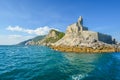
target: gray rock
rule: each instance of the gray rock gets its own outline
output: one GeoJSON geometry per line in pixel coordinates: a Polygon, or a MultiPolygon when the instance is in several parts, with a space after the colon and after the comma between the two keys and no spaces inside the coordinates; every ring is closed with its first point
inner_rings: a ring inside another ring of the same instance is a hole
{"type": "Polygon", "coordinates": [[[96,32],[90,31],[89,32],[88,28],[84,27],[83,24],[83,18],[80,16],[77,22],[71,25],[69,25],[67,29],[64,37],[58,41],[51,45],[58,46],[62,45],[69,46],[81,46],[94,47],[95,49],[95,46],[102,45],[108,42],[111,43],[112,43],[112,37],[111,36],[96,32]]]}

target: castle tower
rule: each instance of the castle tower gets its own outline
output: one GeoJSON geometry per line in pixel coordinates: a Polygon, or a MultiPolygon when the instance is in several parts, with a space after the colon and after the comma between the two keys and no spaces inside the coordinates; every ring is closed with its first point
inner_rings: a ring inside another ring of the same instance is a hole
{"type": "Polygon", "coordinates": [[[79,28],[80,26],[80,31],[83,31],[83,19],[81,15],[78,19],[78,23],[77,21],[78,25],[79,28]]]}

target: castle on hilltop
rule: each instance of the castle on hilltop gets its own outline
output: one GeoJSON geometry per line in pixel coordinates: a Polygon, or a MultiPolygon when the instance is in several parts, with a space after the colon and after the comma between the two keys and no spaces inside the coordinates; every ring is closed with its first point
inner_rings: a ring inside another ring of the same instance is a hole
{"type": "Polygon", "coordinates": [[[97,32],[91,31],[89,31],[87,27],[83,26],[83,19],[81,15],[80,17],[79,17],[77,22],[72,24],[68,26],[66,33],[70,34],[77,33],[78,33],[83,36],[81,37],[85,40],[89,39],[90,40],[95,40],[104,42],[110,44],[114,43],[112,39],[112,36],[105,34],[97,32]]]}

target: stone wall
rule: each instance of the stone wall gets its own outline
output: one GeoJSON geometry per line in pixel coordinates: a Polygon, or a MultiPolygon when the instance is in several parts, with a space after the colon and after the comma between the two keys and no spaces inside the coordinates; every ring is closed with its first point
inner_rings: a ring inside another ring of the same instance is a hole
{"type": "Polygon", "coordinates": [[[109,44],[112,44],[112,37],[109,35],[104,34],[100,33],[98,33],[98,40],[109,44]]]}
{"type": "Polygon", "coordinates": [[[94,40],[98,40],[98,33],[97,32],[89,31],[83,31],[81,32],[85,40],[89,40],[90,41],[94,40]]]}
{"type": "Polygon", "coordinates": [[[89,39],[87,40],[91,41],[96,40],[104,42],[110,44],[112,44],[112,37],[109,35],[103,34],[98,32],[88,31],[83,31],[81,32],[85,40],[89,39]]]}

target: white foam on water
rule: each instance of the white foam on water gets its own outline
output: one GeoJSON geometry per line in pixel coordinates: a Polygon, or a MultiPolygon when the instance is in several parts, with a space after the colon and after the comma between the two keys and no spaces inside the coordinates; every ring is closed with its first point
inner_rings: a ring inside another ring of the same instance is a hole
{"type": "Polygon", "coordinates": [[[88,74],[75,74],[77,75],[73,75],[71,76],[72,80],[80,80],[88,76],[88,74]]]}

